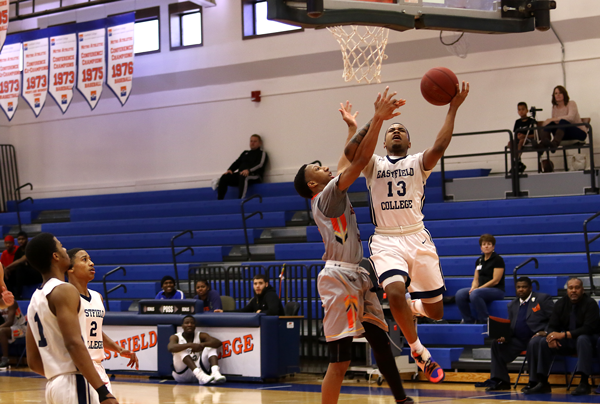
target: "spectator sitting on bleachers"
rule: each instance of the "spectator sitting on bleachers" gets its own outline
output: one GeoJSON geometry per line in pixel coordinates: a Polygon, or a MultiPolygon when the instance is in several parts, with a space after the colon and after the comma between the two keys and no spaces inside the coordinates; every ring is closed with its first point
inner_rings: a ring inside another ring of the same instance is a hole
{"type": "Polygon", "coordinates": [[[592,371],[592,362],[594,358],[594,346],[600,326],[600,312],[598,303],[584,292],[583,282],[578,278],[571,276],[567,282],[567,296],[559,299],[555,305],[548,325],[546,337],[535,337],[531,339],[527,351],[527,360],[529,364],[530,383],[522,390],[524,394],[532,394],[551,393],[551,388],[547,376],[555,355],[571,355],[576,354],[578,358],[577,370],[581,377],[580,385],[570,394],[575,396],[590,394],[591,390],[588,379],[592,371]]]}
{"type": "Polygon", "coordinates": [[[156,295],[155,299],[185,299],[184,293],[182,291],[175,289],[175,279],[168,275],[167,275],[162,278],[161,282],[161,286],[162,290],[156,295]]]}
{"type": "Polygon", "coordinates": [[[469,324],[473,324],[477,322],[480,324],[487,324],[488,316],[487,304],[495,300],[500,300],[504,299],[505,293],[505,275],[504,277],[505,264],[503,258],[494,251],[496,241],[493,235],[487,234],[483,234],[479,240],[480,247],[483,255],[477,259],[476,266],[471,288],[464,288],[457,291],[456,296],[456,303],[461,313],[464,323],[469,324]]]}
{"type": "Polygon", "coordinates": [[[233,162],[226,172],[221,176],[218,186],[218,200],[224,199],[229,186],[234,186],[238,187],[238,198],[244,198],[249,184],[258,182],[262,182],[264,172],[268,159],[267,153],[262,148],[262,140],[259,134],[253,134],[250,138],[250,150],[243,151],[237,160],[233,162]]]}
{"type": "Polygon", "coordinates": [[[563,140],[576,140],[585,141],[588,129],[584,126],[580,126],[558,129],[554,126],[561,125],[582,123],[582,121],[575,101],[571,100],[565,87],[559,85],[554,88],[552,99],[552,117],[545,120],[543,124],[544,128],[540,133],[540,142],[543,147],[551,147],[553,153],[563,140]],[[549,140],[552,133],[553,139],[549,140]]]}
{"type": "MultiPolygon", "coordinates": [[[[14,237],[8,234],[4,239],[5,249],[0,256],[0,263],[6,268],[13,263],[15,256],[16,250],[17,252],[18,247],[15,248],[14,237]]],[[[6,272],[5,275],[6,278],[6,272]]]]}
{"type": "Polygon", "coordinates": [[[25,337],[27,326],[27,318],[21,311],[18,305],[17,301],[15,301],[9,306],[2,300],[0,303],[0,313],[5,321],[0,327],[0,346],[2,350],[2,357],[0,361],[0,369],[6,369],[9,364],[8,351],[10,343],[14,342],[16,338],[20,338],[25,337]]]}
{"type": "Polygon", "coordinates": [[[222,308],[223,310],[220,294],[216,291],[212,289],[209,283],[206,279],[201,278],[197,280],[195,287],[197,294],[194,299],[202,300],[204,304],[204,312],[222,312],[222,308]]]}
{"type": "MultiPolygon", "coordinates": [[[[518,167],[519,174],[525,171],[526,167],[521,161],[521,151],[524,145],[528,144],[532,145],[535,140],[535,128],[527,131],[517,131],[518,129],[525,128],[534,128],[538,125],[535,119],[527,116],[528,112],[528,105],[524,102],[518,102],[518,113],[520,118],[515,121],[513,130],[515,138],[518,139],[517,149],[519,153],[518,156],[519,160],[518,167]]],[[[510,149],[512,145],[509,141],[508,148],[510,149]]]]}
{"type": "Polygon", "coordinates": [[[515,360],[520,353],[525,350],[532,336],[536,335],[545,336],[545,332],[554,304],[552,298],[547,294],[532,291],[532,280],[527,277],[520,277],[516,283],[516,298],[508,304],[508,313],[511,326],[512,336],[507,339],[503,337],[492,343],[491,352],[491,372],[490,379],[483,383],[476,383],[474,387],[487,387],[485,391],[511,390],[511,384],[507,364],[515,360]]]}
{"type": "Polygon", "coordinates": [[[269,285],[267,276],[263,274],[258,274],[253,277],[253,287],[255,295],[245,307],[236,311],[244,312],[264,313],[268,315],[277,315],[281,316],[284,315],[284,311],[283,306],[274,288],[269,285]]]}
{"type": "Polygon", "coordinates": [[[7,288],[12,291],[16,299],[22,299],[23,286],[28,285],[38,285],[42,283],[42,279],[41,274],[30,266],[25,255],[25,252],[28,241],[28,236],[26,232],[20,231],[17,236],[17,239],[19,246],[14,255],[14,261],[5,268],[5,273],[7,288]]]}

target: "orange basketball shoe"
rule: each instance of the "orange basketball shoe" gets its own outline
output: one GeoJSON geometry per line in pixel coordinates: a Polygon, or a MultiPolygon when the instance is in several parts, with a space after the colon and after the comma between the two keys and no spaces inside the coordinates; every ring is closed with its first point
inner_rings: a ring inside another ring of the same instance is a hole
{"type": "Polygon", "coordinates": [[[445,373],[438,363],[432,360],[431,356],[427,348],[424,348],[420,355],[416,352],[411,352],[411,356],[412,356],[419,367],[428,378],[430,382],[434,383],[438,383],[442,382],[445,378],[445,373]]]}

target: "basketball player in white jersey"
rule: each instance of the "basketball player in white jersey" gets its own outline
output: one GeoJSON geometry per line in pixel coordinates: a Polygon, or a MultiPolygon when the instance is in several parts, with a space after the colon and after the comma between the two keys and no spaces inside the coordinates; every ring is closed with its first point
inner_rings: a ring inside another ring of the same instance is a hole
{"type": "Polygon", "coordinates": [[[79,293],[75,287],[64,281],[65,274],[70,267],[70,260],[63,246],[52,234],[42,233],[31,239],[26,248],[26,255],[29,263],[42,274],[43,282],[41,289],[36,290],[31,299],[28,309],[28,324],[26,342],[28,365],[32,370],[48,379],[45,396],[47,404],[118,404],[114,396],[110,393],[97,372],[87,350],[85,336],[81,332],[80,322],[85,321],[84,312],[81,308],[79,293]]]}
{"type": "MultiPolygon", "coordinates": [[[[386,333],[388,329],[377,295],[370,290],[373,286],[367,271],[358,266],[364,256],[356,219],[347,191],[369,161],[375,149],[380,128],[384,121],[399,115],[395,110],[404,104],[404,100],[394,100],[395,92],[389,95],[387,87],[383,95],[379,94],[375,104],[375,113],[369,128],[351,163],[342,155],[338,165],[337,176],[333,177],[328,168],[312,164],[301,166],[295,178],[294,184],[298,193],[305,198],[311,198],[313,216],[325,244],[325,266],[319,274],[317,285],[325,312],[323,327],[329,351],[329,366],[322,385],[322,404],[337,404],[344,376],[350,363],[353,337],[365,336],[372,347],[377,364],[389,385],[397,403],[413,403],[412,399],[406,396],[386,333]]],[[[355,121],[356,114],[351,115],[351,105],[348,103],[340,109],[345,120],[355,121]]],[[[350,129],[348,139],[357,131],[355,127],[350,129]]]]}
{"type": "Polygon", "coordinates": [[[189,315],[184,317],[182,325],[183,332],[172,335],[169,340],[168,349],[173,355],[173,370],[172,375],[176,382],[183,383],[188,383],[197,382],[202,385],[210,383],[215,384],[225,383],[226,379],[220,372],[218,364],[218,354],[217,349],[223,345],[221,341],[204,332],[196,331],[196,322],[193,316],[189,315]]]}
{"type": "MultiPolygon", "coordinates": [[[[366,179],[371,201],[371,215],[376,231],[369,241],[370,259],[390,302],[390,309],[411,348],[413,358],[430,380],[435,383],[443,381],[445,374],[418,338],[413,315],[421,315],[440,320],[443,316],[442,294],[445,290],[444,280],[435,246],[429,233],[424,227],[422,209],[424,201],[424,188],[426,180],[450,143],[457,111],[469,93],[469,83],[462,82],[462,90],[457,83],[457,93],[452,100],[444,123],[432,147],[415,155],[407,155],[411,145],[409,132],[402,124],[396,123],[391,125],[386,132],[384,144],[388,156],[373,155],[363,171],[366,179]],[[406,300],[407,287],[413,300],[406,300]]],[[[354,161],[363,140],[362,130],[350,139],[344,153],[349,161],[354,161]]]]}
{"type": "Polygon", "coordinates": [[[114,352],[122,357],[129,358],[128,367],[139,369],[139,363],[136,354],[119,346],[110,338],[104,333],[102,328],[105,311],[102,295],[100,293],[88,289],[88,283],[94,279],[95,275],[95,269],[94,264],[89,255],[85,250],[78,248],[74,248],[67,251],[71,262],[71,268],[67,273],[69,283],[76,287],[80,294],[81,302],[81,307],[85,316],[85,320],[81,325],[82,334],[86,335],[88,351],[94,363],[95,367],[107,388],[112,392],[112,388],[109,377],[101,363],[105,356],[104,349],[114,352]]]}

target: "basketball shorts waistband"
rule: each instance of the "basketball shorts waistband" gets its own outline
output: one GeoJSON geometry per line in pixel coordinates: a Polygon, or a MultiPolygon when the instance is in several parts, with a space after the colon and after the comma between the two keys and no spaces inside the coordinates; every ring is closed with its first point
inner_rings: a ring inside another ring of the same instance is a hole
{"type": "Polygon", "coordinates": [[[405,236],[415,234],[425,229],[424,223],[422,221],[415,224],[405,226],[391,227],[379,227],[379,226],[375,228],[375,235],[396,236],[405,236]]]}
{"type": "Polygon", "coordinates": [[[327,260],[325,264],[325,267],[339,267],[345,269],[353,270],[357,270],[359,269],[359,265],[345,262],[331,260],[327,260]]]}

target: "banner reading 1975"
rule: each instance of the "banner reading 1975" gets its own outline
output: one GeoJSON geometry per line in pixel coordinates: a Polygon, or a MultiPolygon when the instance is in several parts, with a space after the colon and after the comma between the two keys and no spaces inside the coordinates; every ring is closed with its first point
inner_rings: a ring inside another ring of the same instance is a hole
{"type": "Polygon", "coordinates": [[[38,117],[45,103],[48,90],[48,37],[33,39],[27,38],[24,33],[23,42],[23,66],[22,89],[21,93],[23,98],[38,117]]]}
{"type": "Polygon", "coordinates": [[[50,36],[50,49],[49,92],[64,114],[68,108],[73,98],[73,90],[75,85],[77,69],[76,63],[77,53],[77,34],[74,32],[67,32],[61,27],[56,27],[50,36]]]}
{"type": "Polygon", "coordinates": [[[78,35],[78,71],[77,88],[87,101],[93,111],[101,96],[106,75],[105,66],[105,20],[99,20],[81,24],[81,26],[86,25],[89,27],[86,31],[79,30],[78,35]]]}
{"type": "Polygon", "coordinates": [[[6,115],[10,122],[12,119],[17,108],[21,87],[20,57],[21,57],[21,40],[19,35],[12,35],[7,38],[3,48],[0,54],[0,107],[6,115]]]}
{"type": "Polygon", "coordinates": [[[0,50],[1,50],[6,39],[9,20],[9,0],[0,0],[0,50]]]}
{"type": "Polygon", "coordinates": [[[107,76],[107,85],[120,101],[123,106],[130,95],[134,68],[134,31],[135,13],[130,13],[113,17],[107,19],[107,42],[108,46],[107,63],[108,67],[107,76]]]}

